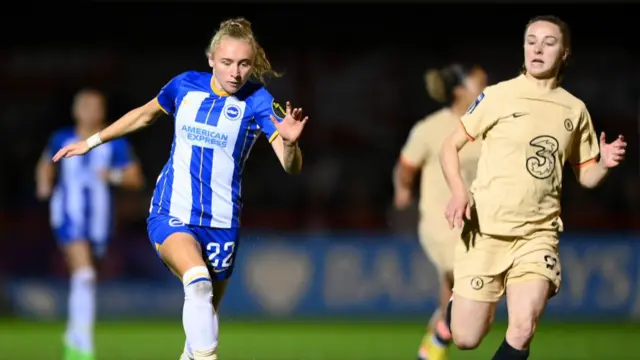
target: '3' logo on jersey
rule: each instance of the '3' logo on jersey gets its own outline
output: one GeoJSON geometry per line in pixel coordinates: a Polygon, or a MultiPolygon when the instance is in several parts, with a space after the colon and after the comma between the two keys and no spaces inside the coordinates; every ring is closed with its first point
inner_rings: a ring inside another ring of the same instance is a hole
{"type": "Polygon", "coordinates": [[[526,159],[526,167],[528,172],[534,177],[538,179],[545,179],[550,177],[554,173],[556,166],[556,154],[559,148],[559,144],[558,140],[551,136],[543,135],[535,138],[530,141],[529,145],[535,149],[535,155],[531,156],[526,159]]]}

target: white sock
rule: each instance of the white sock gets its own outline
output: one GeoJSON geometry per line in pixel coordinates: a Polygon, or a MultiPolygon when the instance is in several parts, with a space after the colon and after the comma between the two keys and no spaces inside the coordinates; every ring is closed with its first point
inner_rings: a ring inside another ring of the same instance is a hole
{"type": "Polygon", "coordinates": [[[189,269],[183,276],[183,281],[185,296],[183,311],[183,324],[188,343],[193,351],[194,360],[206,360],[215,359],[215,351],[217,346],[218,328],[217,318],[214,313],[212,302],[213,292],[211,280],[207,268],[203,266],[189,269]],[[207,316],[204,314],[211,314],[215,316],[207,316]]]}
{"type": "Polygon", "coordinates": [[[68,321],[65,339],[68,345],[85,353],[93,354],[93,336],[95,317],[96,302],[95,298],[96,288],[96,278],[95,271],[90,267],[85,267],[77,270],[71,275],[69,299],[68,300],[68,321]]]}
{"type": "MultiPolygon", "coordinates": [[[[180,360],[194,360],[194,353],[188,341],[189,340],[185,340],[184,348],[180,360]]],[[[214,319],[214,328],[217,329],[218,327],[218,321],[217,312],[216,314],[214,309],[214,315],[213,313],[214,319]]]]}

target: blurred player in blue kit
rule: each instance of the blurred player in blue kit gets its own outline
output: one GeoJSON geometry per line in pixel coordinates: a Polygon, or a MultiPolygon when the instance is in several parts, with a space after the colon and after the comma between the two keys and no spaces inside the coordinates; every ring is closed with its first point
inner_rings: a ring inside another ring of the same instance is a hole
{"type": "Polygon", "coordinates": [[[115,186],[135,190],[140,189],[145,184],[139,164],[135,159],[127,142],[123,139],[112,142],[83,158],[68,159],[57,167],[49,161],[53,155],[65,146],[87,137],[104,127],[106,118],[106,101],[103,95],[96,90],[86,89],[76,94],[73,102],[72,114],[76,122],[76,127],[66,127],[54,132],[37,165],[36,172],[37,197],[41,200],[50,200],[50,222],[64,255],[71,276],[68,306],[68,322],[65,338],[65,360],[89,360],[94,358],[93,333],[96,303],[95,287],[96,279],[96,266],[105,253],[112,229],[113,201],[110,187],[115,186]]]}
{"type": "Polygon", "coordinates": [[[302,168],[302,155],[297,143],[308,118],[302,118],[302,109],[293,109],[288,102],[284,110],[264,87],[266,78],[276,76],[262,48],[256,40],[248,21],[239,18],[223,21],[210,43],[206,53],[213,72],[187,71],[170,80],[153,100],[129,112],[110,126],[82,141],[66,146],[53,157],[54,161],[87,153],[98,146],[150,125],[163,113],[174,116],[175,135],[169,159],[158,178],[151,203],[148,221],[148,234],[158,254],[170,270],[182,280],[184,288],[183,325],[187,340],[181,359],[210,360],[217,359],[218,333],[217,310],[232,272],[239,241],[240,214],[242,203],[241,176],[250,151],[260,134],[264,132],[285,171],[291,174],[297,174],[302,168]]]}

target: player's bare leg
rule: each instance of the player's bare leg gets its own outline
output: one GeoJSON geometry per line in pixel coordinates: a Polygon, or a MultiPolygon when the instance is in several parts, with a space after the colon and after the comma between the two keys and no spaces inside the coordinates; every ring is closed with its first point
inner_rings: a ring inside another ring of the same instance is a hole
{"type": "Polygon", "coordinates": [[[535,332],[537,323],[545,308],[551,290],[553,286],[547,279],[532,279],[527,281],[507,285],[508,328],[506,334],[505,339],[493,358],[494,360],[527,359],[529,356],[529,347],[533,339],[535,332]]]}
{"type": "Polygon", "coordinates": [[[69,243],[62,248],[63,253],[71,276],[68,303],[68,321],[65,336],[65,360],[90,360],[94,358],[94,348],[93,339],[96,303],[96,273],[90,243],[83,238],[69,243]]]}
{"type": "Polygon", "coordinates": [[[195,360],[217,360],[216,350],[217,346],[218,325],[213,306],[213,287],[210,275],[202,257],[200,245],[189,233],[174,233],[167,238],[159,248],[158,251],[163,260],[172,271],[182,279],[185,293],[183,313],[183,325],[188,342],[192,347],[195,360]],[[209,313],[214,315],[209,317],[201,315],[209,313]]]}
{"type": "Polygon", "coordinates": [[[493,321],[497,302],[487,302],[468,299],[454,293],[450,302],[447,315],[453,342],[460,350],[469,350],[477,348],[489,330],[493,321]]]}
{"type": "Polygon", "coordinates": [[[419,360],[447,360],[448,348],[451,342],[451,333],[445,321],[446,310],[450,299],[452,295],[453,281],[453,272],[446,272],[441,276],[440,283],[440,304],[432,316],[427,327],[427,334],[423,337],[418,356],[419,360]]]}

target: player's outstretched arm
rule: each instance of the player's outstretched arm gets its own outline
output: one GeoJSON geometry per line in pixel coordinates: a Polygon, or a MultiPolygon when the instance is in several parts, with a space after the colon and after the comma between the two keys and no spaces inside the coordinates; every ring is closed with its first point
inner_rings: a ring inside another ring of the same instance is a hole
{"type": "Polygon", "coordinates": [[[602,132],[599,140],[600,148],[600,157],[599,161],[594,161],[579,165],[576,171],[578,181],[584,188],[594,188],[600,185],[609,173],[609,169],[616,167],[623,161],[625,155],[627,143],[624,141],[624,137],[620,134],[614,142],[607,144],[606,141],[606,134],[602,132]]]}
{"type": "Polygon", "coordinates": [[[270,118],[278,132],[279,136],[272,142],[272,146],[285,171],[290,174],[297,174],[301,171],[302,165],[302,154],[298,144],[298,140],[308,120],[308,116],[302,117],[302,108],[297,108],[293,109],[291,104],[287,101],[286,106],[286,115],[282,121],[278,121],[275,116],[271,115],[270,118]]]}
{"type": "Polygon", "coordinates": [[[123,136],[148,126],[154,122],[163,112],[158,104],[158,100],[154,99],[142,106],[132,110],[127,113],[119,119],[101,131],[89,137],[88,139],[65,146],[54,155],[53,161],[56,162],[63,158],[86,154],[93,148],[101,144],[123,136]]]}
{"type": "Polygon", "coordinates": [[[439,157],[443,173],[452,194],[452,198],[445,210],[445,214],[451,229],[455,226],[462,228],[463,222],[463,216],[470,220],[469,194],[460,171],[459,150],[469,141],[465,129],[461,126],[455,129],[453,133],[446,138],[441,148],[439,157]]]}

